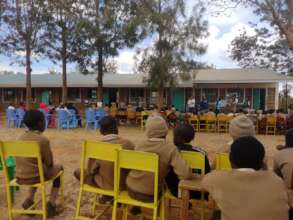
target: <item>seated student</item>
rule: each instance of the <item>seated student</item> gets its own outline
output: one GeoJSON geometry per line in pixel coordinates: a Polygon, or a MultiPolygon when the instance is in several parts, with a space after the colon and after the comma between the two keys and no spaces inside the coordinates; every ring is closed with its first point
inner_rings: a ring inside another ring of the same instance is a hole
{"type": "MultiPolygon", "coordinates": [[[[23,120],[28,130],[23,134],[19,137],[19,140],[26,141],[35,141],[39,143],[41,155],[43,163],[44,174],[45,180],[49,180],[56,176],[63,169],[61,165],[54,164],[53,159],[53,155],[50,147],[50,143],[49,139],[42,135],[45,129],[45,121],[43,113],[37,110],[29,110],[25,115],[23,120]]],[[[40,182],[40,178],[36,159],[26,158],[16,158],[16,178],[18,183],[23,185],[30,184],[35,184],[40,182]]],[[[56,202],[60,186],[60,177],[54,180],[49,202],[47,204],[47,216],[50,217],[57,215],[56,202]]],[[[34,196],[37,189],[35,188],[30,188],[28,196],[22,205],[24,209],[28,209],[34,202],[34,196]]]]}
{"type": "Polygon", "coordinates": [[[221,146],[218,150],[218,152],[224,152],[228,153],[230,151],[230,147],[233,142],[234,141],[239,138],[245,136],[255,136],[255,128],[253,123],[249,118],[244,115],[239,115],[230,121],[229,128],[229,133],[232,139],[233,140],[229,142],[223,146],[221,146]]]}
{"type": "Polygon", "coordinates": [[[208,191],[218,206],[221,212],[221,216],[222,220],[258,220],[262,219],[269,220],[288,220],[289,206],[288,196],[286,188],[280,178],[272,172],[261,170],[265,153],[264,147],[256,138],[249,136],[245,137],[242,137],[233,142],[230,153],[230,159],[233,169],[230,171],[214,171],[206,175],[202,182],[202,187],[208,191]]]}
{"type": "Polygon", "coordinates": [[[170,110],[171,111],[167,111],[167,119],[169,126],[174,127],[175,127],[177,123],[177,118],[176,109],[173,105],[170,110]]]}
{"type": "MultiPolygon", "coordinates": [[[[93,159],[89,159],[86,172],[85,170],[85,183],[94,186],[105,189],[113,189],[114,185],[114,164],[111,162],[93,159]]],[[[102,136],[100,140],[104,142],[115,144],[120,144],[123,149],[131,150],[135,149],[133,143],[126,139],[122,138],[118,136],[118,128],[117,123],[115,118],[111,116],[107,116],[100,120],[100,132],[102,136]]],[[[75,177],[79,180],[80,178],[80,168],[74,172],[75,177]]],[[[126,177],[126,173],[124,173],[122,179],[126,177]]],[[[124,183],[124,190],[125,188],[125,181],[121,181],[124,183]]]]}
{"type": "MultiPolygon", "coordinates": [[[[195,135],[195,131],[192,125],[188,124],[184,124],[180,125],[174,129],[174,143],[180,152],[181,151],[191,151],[200,152],[205,155],[205,173],[209,173],[211,170],[209,162],[207,155],[207,153],[199,147],[195,147],[190,144],[190,143],[194,138],[195,135]]],[[[171,168],[165,180],[168,187],[168,188],[173,195],[177,197],[178,195],[178,189],[179,181],[180,181],[178,177],[175,173],[173,169],[174,168],[171,168]]],[[[200,199],[200,193],[196,192],[191,192],[191,198],[198,199],[200,199]]],[[[199,174],[201,174],[200,171],[199,174]]]]}
{"type": "MultiPolygon", "coordinates": [[[[142,143],[137,144],[135,150],[148,152],[155,153],[159,155],[159,165],[160,169],[159,174],[159,192],[160,194],[162,189],[164,180],[168,173],[170,168],[173,167],[175,173],[178,175],[179,179],[187,179],[191,177],[191,170],[188,165],[181,156],[175,145],[167,142],[166,138],[168,133],[168,127],[166,121],[162,117],[158,116],[151,116],[147,119],[146,126],[146,138],[140,142],[142,143]]],[[[153,202],[154,188],[153,184],[154,182],[153,174],[151,173],[141,171],[131,170],[128,175],[126,182],[129,195],[133,198],[140,201],[147,202],[153,202]]]]}
{"type": "Polygon", "coordinates": [[[82,127],[82,119],[77,108],[75,107],[73,103],[68,103],[67,108],[69,110],[73,110],[75,112],[76,118],[78,122],[78,126],[81,127],[82,127]]]}
{"type": "Polygon", "coordinates": [[[212,109],[208,109],[210,110],[203,115],[208,116],[216,116],[215,111],[214,113],[212,109]]]}
{"type": "Polygon", "coordinates": [[[292,179],[293,165],[293,129],[289,129],[291,130],[288,130],[285,136],[285,146],[278,146],[279,151],[274,155],[274,170],[277,175],[283,178],[285,182],[288,189],[292,189],[293,190],[291,183],[292,179]]]}

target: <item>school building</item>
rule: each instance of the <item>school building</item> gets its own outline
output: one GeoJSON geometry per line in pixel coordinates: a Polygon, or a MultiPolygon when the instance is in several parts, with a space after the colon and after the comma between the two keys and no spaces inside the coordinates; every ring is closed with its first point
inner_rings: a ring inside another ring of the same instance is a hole
{"type": "MultiPolygon", "coordinates": [[[[205,96],[208,100],[210,105],[214,104],[219,96],[224,99],[230,96],[237,96],[239,105],[248,99],[254,109],[278,109],[279,85],[287,80],[293,81],[293,78],[287,77],[265,69],[209,69],[207,70],[198,70],[193,73],[194,77],[187,81],[180,81],[176,88],[165,88],[165,102],[169,105],[175,105],[177,109],[184,111],[188,98],[195,94],[196,101],[200,101],[205,96]]],[[[104,74],[104,103],[108,104],[113,102],[137,105],[138,103],[146,105],[157,103],[158,95],[157,91],[152,91],[148,88],[143,75],[139,74],[104,74]]],[[[53,105],[57,105],[61,102],[62,92],[62,76],[59,74],[34,74],[32,77],[32,92],[33,102],[37,104],[43,102],[53,105]]],[[[97,86],[96,75],[84,75],[76,73],[68,74],[68,102],[73,102],[80,108],[85,100],[96,101],[97,95],[97,86]]],[[[25,100],[25,74],[13,74],[11,75],[0,75],[0,110],[3,111],[10,102],[16,104],[25,100]]]]}

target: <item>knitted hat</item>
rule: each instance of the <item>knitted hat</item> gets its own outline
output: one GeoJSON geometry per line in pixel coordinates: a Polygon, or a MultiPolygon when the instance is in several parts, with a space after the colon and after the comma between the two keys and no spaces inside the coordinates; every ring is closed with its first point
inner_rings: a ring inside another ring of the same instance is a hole
{"type": "Polygon", "coordinates": [[[160,116],[149,116],[146,122],[146,136],[149,138],[161,138],[166,136],[168,132],[168,127],[166,121],[160,116]]]}
{"type": "Polygon", "coordinates": [[[235,140],[238,138],[246,136],[254,136],[255,134],[255,128],[253,122],[249,118],[244,115],[240,115],[230,121],[229,132],[234,141],[235,140]]]}

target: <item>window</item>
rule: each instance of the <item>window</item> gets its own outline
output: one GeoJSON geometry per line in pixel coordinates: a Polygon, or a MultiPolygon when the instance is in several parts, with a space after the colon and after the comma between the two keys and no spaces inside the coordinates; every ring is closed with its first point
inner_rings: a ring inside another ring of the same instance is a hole
{"type": "Polygon", "coordinates": [[[87,98],[90,99],[97,99],[97,89],[88,89],[87,94],[87,98]]]}
{"type": "Polygon", "coordinates": [[[231,99],[236,98],[238,99],[238,103],[243,103],[244,101],[244,89],[242,88],[230,88],[228,89],[227,90],[227,96],[228,100],[229,98],[231,99]]]}
{"type": "Polygon", "coordinates": [[[130,91],[129,99],[129,103],[134,104],[135,104],[139,103],[144,102],[144,89],[142,88],[131,88],[130,91]]]}
{"type": "Polygon", "coordinates": [[[73,102],[77,102],[80,101],[81,97],[80,90],[79,88],[69,88],[68,91],[68,100],[73,102]]]}
{"type": "Polygon", "coordinates": [[[206,89],[203,89],[203,95],[201,95],[207,99],[209,103],[215,103],[218,97],[218,89],[216,88],[210,88],[206,89]]]}
{"type": "Polygon", "coordinates": [[[154,91],[152,91],[150,95],[150,104],[157,104],[158,102],[158,92],[154,91]]]}
{"type": "Polygon", "coordinates": [[[14,102],[16,98],[16,89],[4,89],[3,94],[4,92],[3,96],[4,98],[4,102],[14,102]]]}
{"type": "MultiPolygon", "coordinates": [[[[21,91],[20,100],[23,102],[25,102],[26,98],[26,89],[22,89],[21,91]]],[[[36,101],[36,89],[34,88],[32,88],[31,91],[32,102],[35,103],[36,101]]]]}

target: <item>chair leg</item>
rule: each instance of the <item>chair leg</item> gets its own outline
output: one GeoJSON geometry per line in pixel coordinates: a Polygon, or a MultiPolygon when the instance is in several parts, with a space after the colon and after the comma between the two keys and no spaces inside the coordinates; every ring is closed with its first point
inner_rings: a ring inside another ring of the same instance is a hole
{"type": "Polygon", "coordinates": [[[82,191],[83,193],[82,188],[80,188],[80,191],[78,197],[77,203],[76,214],[76,218],[74,219],[78,220],[79,219],[80,209],[81,202],[82,196],[82,191]]]}
{"type": "Polygon", "coordinates": [[[116,218],[117,214],[116,215],[117,211],[117,202],[115,199],[114,202],[112,210],[112,215],[111,220],[116,220],[117,216],[116,218]]]}
{"type": "Polygon", "coordinates": [[[7,184],[7,195],[8,209],[8,218],[9,220],[13,220],[12,209],[12,196],[10,192],[10,188],[7,184]]]}
{"type": "Polygon", "coordinates": [[[154,208],[153,213],[153,220],[156,220],[157,218],[157,208],[154,208]]]}
{"type": "Polygon", "coordinates": [[[42,189],[41,190],[42,206],[42,214],[43,218],[41,219],[46,220],[47,216],[46,201],[46,193],[45,186],[41,186],[42,189]]]}
{"type": "Polygon", "coordinates": [[[128,214],[128,206],[127,205],[123,205],[123,213],[122,220],[127,220],[128,214]]]}
{"type": "Polygon", "coordinates": [[[168,215],[166,218],[166,212],[167,214],[166,207],[165,199],[162,197],[160,207],[160,220],[163,220],[168,219],[168,215]]]}
{"type": "Polygon", "coordinates": [[[200,201],[201,205],[200,218],[202,220],[206,219],[205,218],[205,203],[204,196],[204,192],[201,192],[201,203],[200,201]]]}
{"type": "Polygon", "coordinates": [[[96,215],[95,214],[97,202],[98,195],[96,194],[95,193],[93,199],[92,212],[92,216],[96,215]]]}

